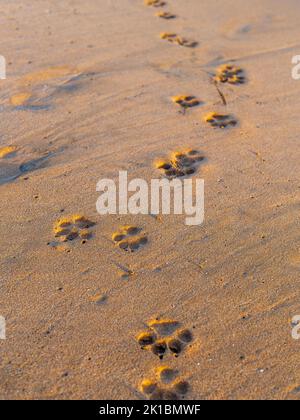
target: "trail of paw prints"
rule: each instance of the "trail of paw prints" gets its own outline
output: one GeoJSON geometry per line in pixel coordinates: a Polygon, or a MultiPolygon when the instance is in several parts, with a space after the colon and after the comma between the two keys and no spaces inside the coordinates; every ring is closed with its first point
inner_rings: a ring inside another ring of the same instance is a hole
{"type": "Polygon", "coordinates": [[[196,173],[199,165],[204,159],[204,157],[199,151],[191,149],[181,151],[177,151],[172,153],[170,159],[164,160],[160,160],[155,163],[156,168],[163,172],[164,176],[169,179],[182,178],[180,177],[190,176],[196,173]]]}
{"type": "Polygon", "coordinates": [[[174,33],[167,33],[165,32],[160,34],[160,38],[163,40],[165,40],[171,43],[177,44],[177,45],[189,48],[194,48],[199,44],[195,41],[189,40],[178,35],[174,33]]]}
{"type": "Polygon", "coordinates": [[[180,400],[185,398],[188,394],[190,390],[190,386],[189,382],[181,378],[178,371],[168,366],[161,366],[155,370],[155,374],[143,380],[140,385],[140,389],[145,398],[151,400],[180,400]]]}
{"type": "Polygon", "coordinates": [[[180,106],[181,108],[186,109],[195,107],[200,105],[201,103],[201,101],[194,96],[190,95],[177,95],[179,96],[174,96],[171,98],[173,103],[174,103],[180,106]]]}
{"type": "Polygon", "coordinates": [[[120,229],[111,236],[115,244],[121,249],[127,252],[135,252],[142,248],[148,243],[148,239],[145,233],[143,233],[141,228],[134,226],[127,225],[129,226],[123,226],[119,228],[120,229]]]}
{"type": "MultiPolygon", "coordinates": [[[[145,4],[146,6],[150,6],[158,8],[158,7],[162,7],[166,6],[167,3],[163,1],[159,0],[145,0],[145,4]]],[[[155,15],[160,18],[165,19],[167,20],[176,18],[176,15],[173,14],[169,12],[164,11],[160,11],[155,14],[155,15]]]]}
{"type": "Polygon", "coordinates": [[[61,243],[68,243],[76,241],[81,241],[81,244],[85,244],[88,240],[92,238],[93,232],[91,228],[96,224],[83,215],[72,215],[70,216],[61,218],[56,221],[54,225],[53,230],[55,241],[51,242],[48,244],[57,249],[61,243]]]}
{"type": "Polygon", "coordinates": [[[141,348],[141,349],[150,351],[161,360],[169,353],[177,357],[184,352],[185,348],[193,342],[193,334],[189,329],[181,328],[180,323],[173,320],[153,320],[148,323],[148,329],[140,333],[137,337],[137,341],[141,348]]]}
{"type": "Polygon", "coordinates": [[[231,64],[224,64],[218,68],[216,74],[214,78],[215,81],[221,83],[227,83],[236,85],[239,84],[244,84],[246,80],[244,72],[240,67],[235,66],[231,64]]]}
{"type": "Polygon", "coordinates": [[[219,128],[223,129],[229,127],[233,127],[237,125],[237,121],[234,116],[230,115],[226,115],[220,114],[214,112],[212,113],[211,113],[205,117],[205,121],[215,128],[219,128]]]}

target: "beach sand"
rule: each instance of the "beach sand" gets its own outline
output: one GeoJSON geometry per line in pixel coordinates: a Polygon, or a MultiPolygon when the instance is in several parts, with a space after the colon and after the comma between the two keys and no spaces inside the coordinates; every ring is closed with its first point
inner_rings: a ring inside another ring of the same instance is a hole
{"type": "Polygon", "coordinates": [[[300,343],[291,337],[291,319],[300,313],[299,170],[300,163],[299,136],[300,83],[291,77],[292,57],[300,53],[299,33],[300,7],[298,0],[214,0],[168,0],[164,7],[147,7],[142,0],[60,1],[55,0],[15,1],[1,1],[0,52],[7,60],[7,79],[1,80],[0,201],[0,315],[6,318],[6,340],[0,340],[0,399],[143,399],[145,388],[156,377],[168,383],[170,393],[182,381],[188,381],[188,390],[178,390],[188,399],[300,399],[300,343]],[[149,180],[162,176],[153,163],[187,147],[199,151],[204,158],[197,169],[197,177],[205,180],[205,222],[200,226],[185,226],[185,216],[118,215],[100,216],[96,210],[96,183],[103,178],[117,179],[119,170],[128,171],[128,177],[149,180]],[[168,351],[163,360],[138,344],[137,336],[144,331],[153,334],[160,327],[150,322],[155,320],[166,321],[167,332],[158,331],[160,339],[169,341],[183,328],[192,335],[176,358],[168,351]],[[136,252],[131,253],[119,248],[111,236],[124,225],[138,226],[142,237],[148,238],[136,252]],[[58,244],[53,227],[59,218],[73,216],[71,222],[90,225],[82,238],[58,244]],[[241,67],[245,76],[244,84],[213,83],[216,68],[229,63],[241,67]],[[204,117],[213,112],[233,116],[237,124],[223,129],[211,127],[204,117]],[[184,110],[171,100],[174,95],[195,95],[200,105],[184,110]],[[189,48],[160,37],[162,33],[175,34],[197,44],[189,48]],[[154,15],[161,10],[175,14],[175,18],[167,20],[154,15]],[[161,376],[160,366],[167,366],[177,379],[161,376]]]}

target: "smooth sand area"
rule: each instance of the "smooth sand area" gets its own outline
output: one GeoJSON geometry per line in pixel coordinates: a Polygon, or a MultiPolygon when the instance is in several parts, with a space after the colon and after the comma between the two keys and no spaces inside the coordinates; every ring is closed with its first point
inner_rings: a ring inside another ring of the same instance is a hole
{"type": "Polygon", "coordinates": [[[164,7],[146,6],[143,0],[23,0],[13,1],[3,0],[0,5],[0,52],[7,60],[7,79],[0,81],[0,216],[0,315],[6,318],[7,340],[0,340],[0,399],[142,399],[151,394],[153,398],[222,399],[300,399],[300,342],[291,338],[291,319],[300,313],[300,241],[299,237],[300,169],[299,133],[300,83],[291,77],[292,56],[300,54],[300,5],[298,0],[167,0],[164,7]],[[148,181],[163,175],[154,162],[186,149],[198,151],[200,156],[195,175],[205,180],[205,223],[200,226],[185,226],[185,216],[118,215],[100,216],[96,210],[96,183],[103,178],[117,179],[119,170],[128,171],[129,178],[142,178],[148,181]],[[226,82],[212,82],[217,69],[228,63],[241,69],[244,83],[226,82]],[[229,115],[233,122],[226,128],[220,128],[211,113],[229,115]],[[128,236],[135,242],[119,247],[128,236]],[[184,100],[196,102],[181,107],[184,100]],[[194,98],[173,98],[185,94],[194,98]],[[171,14],[155,16],[162,11],[171,14]],[[137,252],[126,252],[126,246],[137,252]],[[157,357],[165,351],[164,360],[157,357]]]}

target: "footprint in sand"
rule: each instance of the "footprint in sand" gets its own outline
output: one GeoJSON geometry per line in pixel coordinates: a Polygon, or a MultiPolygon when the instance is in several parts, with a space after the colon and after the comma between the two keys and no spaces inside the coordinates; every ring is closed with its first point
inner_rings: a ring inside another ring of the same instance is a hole
{"type": "Polygon", "coordinates": [[[11,105],[12,105],[15,107],[20,107],[28,103],[32,95],[28,92],[21,92],[23,93],[18,93],[11,96],[10,101],[11,105]]]}
{"type": "Polygon", "coordinates": [[[239,67],[229,64],[225,64],[221,66],[217,69],[217,71],[214,80],[221,83],[238,84],[244,84],[246,80],[245,78],[244,71],[239,67]]]}
{"type": "Polygon", "coordinates": [[[194,96],[190,95],[177,95],[179,96],[174,96],[171,98],[173,103],[180,105],[181,107],[185,109],[195,107],[201,104],[201,101],[194,96]]]}
{"type": "Polygon", "coordinates": [[[8,183],[12,181],[13,181],[20,176],[21,176],[21,172],[19,166],[14,160],[13,158],[17,151],[17,147],[9,145],[11,146],[8,146],[0,147],[0,185],[8,183]]]}
{"type": "Polygon", "coordinates": [[[79,74],[79,70],[75,67],[64,65],[66,66],[62,66],[52,67],[42,70],[30,73],[26,75],[21,79],[21,83],[26,85],[31,86],[38,83],[43,83],[43,82],[64,77],[74,76],[75,74],[79,74]]]}
{"type": "Polygon", "coordinates": [[[168,366],[161,366],[156,369],[154,373],[147,378],[143,380],[140,385],[140,389],[145,398],[151,400],[180,400],[185,398],[188,394],[190,389],[190,385],[187,381],[182,379],[179,375],[178,371],[168,366]]]}
{"type": "Polygon", "coordinates": [[[23,175],[35,171],[44,167],[47,165],[47,161],[55,154],[53,153],[45,152],[44,155],[33,159],[21,162],[22,156],[18,155],[19,149],[15,146],[7,146],[0,148],[0,185],[15,181],[17,179],[23,175]]]}
{"type": "Polygon", "coordinates": [[[53,229],[55,237],[58,241],[50,244],[54,247],[57,247],[61,243],[71,242],[80,239],[82,244],[84,244],[92,237],[93,233],[91,229],[96,224],[82,215],[71,215],[71,216],[58,219],[55,223],[53,229]]]}
{"type": "Polygon", "coordinates": [[[166,2],[161,0],[145,0],[145,5],[147,6],[158,7],[162,7],[166,5],[166,2]]]}
{"type": "Polygon", "coordinates": [[[91,302],[97,305],[102,305],[107,302],[108,298],[108,296],[106,294],[100,293],[90,297],[90,302],[91,302]]]}
{"type": "Polygon", "coordinates": [[[168,20],[173,19],[177,18],[176,17],[176,15],[172,14],[173,13],[162,11],[160,11],[155,14],[155,15],[160,18],[168,20]]]}
{"type": "Polygon", "coordinates": [[[45,154],[45,155],[39,158],[33,159],[24,163],[19,166],[19,169],[22,175],[23,174],[28,172],[32,172],[41,168],[45,166],[46,165],[46,161],[54,154],[48,153],[45,154]]]}
{"type": "Polygon", "coordinates": [[[165,176],[169,179],[179,178],[181,177],[190,176],[196,173],[200,162],[204,160],[204,156],[200,154],[197,150],[190,149],[182,151],[173,152],[169,160],[160,160],[155,163],[156,168],[162,171],[165,176]]]}
{"type": "Polygon", "coordinates": [[[32,110],[42,110],[50,108],[47,101],[52,95],[61,91],[70,91],[75,88],[78,79],[81,75],[80,71],[76,68],[68,66],[51,67],[44,70],[31,73],[20,79],[18,91],[10,97],[10,103],[14,108],[32,110]]]}
{"type": "Polygon", "coordinates": [[[161,360],[169,353],[177,357],[184,351],[186,347],[192,343],[193,339],[193,333],[188,329],[182,328],[179,322],[172,320],[156,320],[158,319],[148,322],[148,330],[140,333],[137,337],[137,341],[141,348],[147,350],[151,351],[154,355],[158,356],[161,360]]]}
{"type": "Polygon", "coordinates": [[[136,252],[148,243],[148,239],[146,234],[142,233],[142,229],[135,226],[123,226],[119,228],[120,229],[111,236],[115,244],[121,249],[127,252],[136,252]]]}
{"type": "Polygon", "coordinates": [[[10,157],[17,151],[17,147],[15,146],[7,146],[0,148],[0,159],[8,158],[10,157]]]}
{"type": "Polygon", "coordinates": [[[237,120],[231,115],[227,115],[219,114],[215,112],[211,113],[205,117],[205,121],[215,128],[221,128],[223,129],[232,126],[236,126],[237,124],[237,120]]]}
{"type": "Polygon", "coordinates": [[[175,43],[176,44],[184,47],[193,48],[197,46],[198,44],[197,42],[188,40],[187,39],[177,35],[178,34],[170,33],[165,33],[165,32],[160,34],[160,38],[164,40],[166,40],[171,43],[175,43]]]}

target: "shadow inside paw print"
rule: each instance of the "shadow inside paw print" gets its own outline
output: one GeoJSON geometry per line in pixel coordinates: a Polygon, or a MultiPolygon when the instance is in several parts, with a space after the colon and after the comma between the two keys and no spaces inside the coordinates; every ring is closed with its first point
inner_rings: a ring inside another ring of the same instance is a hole
{"type": "Polygon", "coordinates": [[[113,234],[112,238],[115,244],[121,249],[128,252],[135,252],[148,243],[148,239],[146,235],[141,233],[142,229],[135,226],[122,226],[118,231],[113,234]]]}
{"type": "Polygon", "coordinates": [[[186,150],[172,153],[170,160],[165,160],[157,161],[155,165],[157,169],[161,170],[168,179],[180,178],[181,177],[190,176],[196,173],[197,170],[200,163],[204,160],[204,156],[199,153],[201,152],[191,149],[186,150]]]}
{"type": "Polygon", "coordinates": [[[168,366],[162,366],[157,369],[154,376],[143,380],[140,386],[140,389],[146,399],[153,400],[180,400],[187,396],[190,389],[190,385],[187,381],[180,378],[178,371],[168,366]]]}
{"type": "Polygon", "coordinates": [[[178,35],[174,33],[161,33],[160,36],[161,39],[166,40],[171,43],[172,43],[185,47],[191,48],[195,48],[198,44],[197,42],[189,40],[178,35]]]}
{"type": "Polygon", "coordinates": [[[55,238],[57,238],[59,242],[71,242],[78,239],[81,239],[81,243],[86,243],[86,241],[92,237],[92,233],[91,228],[96,224],[82,215],[73,215],[71,216],[62,218],[56,221],[54,227],[54,232],[55,238]]]}
{"type": "Polygon", "coordinates": [[[214,79],[218,82],[222,83],[237,84],[244,84],[245,82],[245,76],[243,70],[240,68],[230,64],[224,64],[217,69],[217,72],[214,79]]]}
{"type": "Polygon", "coordinates": [[[212,113],[205,117],[205,121],[215,128],[221,128],[223,129],[232,126],[232,127],[237,125],[237,120],[231,115],[224,115],[216,113],[212,113]]]}
{"type": "Polygon", "coordinates": [[[169,352],[177,357],[184,351],[185,347],[193,341],[193,336],[191,331],[187,329],[182,329],[177,321],[169,320],[155,320],[148,323],[148,330],[140,333],[137,338],[138,343],[142,349],[150,350],[150,351],[161,359],[169,352]]]}

